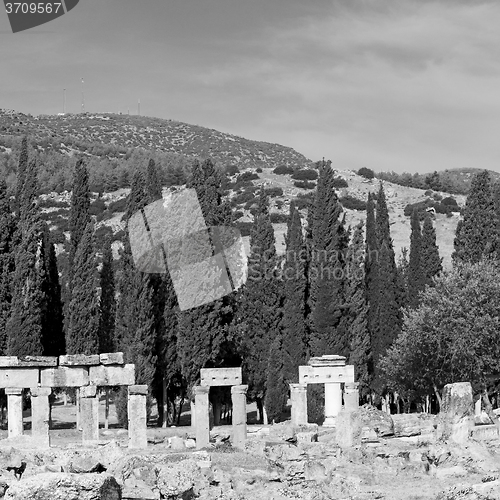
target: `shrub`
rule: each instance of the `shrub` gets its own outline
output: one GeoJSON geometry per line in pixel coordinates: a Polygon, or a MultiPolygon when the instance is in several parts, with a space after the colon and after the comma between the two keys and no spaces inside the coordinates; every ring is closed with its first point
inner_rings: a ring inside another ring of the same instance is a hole
{"type": "Polygon", "coordinates": [[[262,173],[262,168],[258,167],[256,170],[257,173],[262,173]]]}
{"type": "Polygon", "coordinates": [[[346,180],[341,177],[335,177],[333,180],[333,187],[338,189],[343,188],[347,188],[348,186],[348,184],[346,180]]]}
{"type": "Polygon", "coordinates": [[[235,175],[239,173],[239,170],[237,166],[235,165],[227,165],[225,168],[225,173],[228,175],[235,175]]]}
{"type": "Polygon", "coordinates": [[[270,219],[272,223],[286,223],[288,219],[288,217],[286,214],[276,213],[271,213],[270,215],[270,219]]]}
{"type": "Polygon", "coordinates": [[[243,216],[244,215],[243,211],[239,210],[238,210],[233,213],[233,220],[237,220],[243,216]]]}
{"type": "Polygon", "coordinates": [[[275,204],[278,209],[281,209],[283,207],[284,203],[282,200],[277,200],[276,199],[275,204]]]}
{"type": "Polygon", "coordinates": [[[292,179],[297,180],[310,180],[308,181],[316,180],[318,177],[318,173],[316,170],[308,169],[301,169],[293,173],[292,178],[292,179]]]}
{"type": "Polygon", "coordinates": [[[98,198],[90,204],[89,211],[90,215],[98,216],[99,215],[103,213],[106,209],[106,205],[104,201],[102,198],[98,198]]]}
{"type": "Polygon", "coordinates": [[[110,203],[107,208],[108,212],[111,213],[124,212],[126,211],[127,203],[127,197],[125,197],[110,203]]]}
{"type": "Polygon", "coordinates": [[[431,190],[426,190],[424,194],[426,196],[431,196],[433,195],[433,191],[431,190]]]}
{"type": "Polygon", "coordinates": [[[434,193],[433,195],[433,199],[437,201],[441,201],[442,200],[442,196],[438,193],[434,193]]]}
{"type": "Polygon", "coordinates": [[[249,202],[249,201],[253,201],[255,198],[254,194],[250,191],[245,191],[240,194],[237,195],[231,199],[231,205],[234,206],[249,202]]]}
{"type": "Polygon", "coordinates": [[[269,188],[265,189],[265,194],[267,194],[267,196],[271,198],[276,197],[283,196],[283,189],[280,187],[272,187],[274,188],[269,188]]]}
{"type": "Polygon", "coordinates": [[[375,174],[373,170],[365,167],[363,167],[358,170],[357,174],[367,179],[373,179],[375,176],[375,174]]]}
{"type": "Polygon", "coordinates": [[[346,196],[340,198],[339,200],[343,207],[347,209],[357,210],[361,211],[366,210],[367,204],[367,202],[363,200],[360,200],[350,195],[346,195],[346,196]]]}
{"type": "Polygon", "coordinates": [[[450,196],[445,198],[440,202],[444,205],[446,205],[452,207],[457,207],[458,209],[458,204],[455,198],[454,198],[450,196]]]}
{"type": "Polygon", "coordinates": [[[235,226],[240,232],[242,236],[249,236],[252,228],[253,224],[252,222],[237,222],[236,221],[235,226]]]}
{"type": "Polygon", "coordinates": [[[316,187],[316,183],[315,182],[307,181],[294,181],[294,186],[301,189],[313,189],[316,187]]]}
{"type": "Polygon", "coordinates": [[[238,176],[237,181],[238,183],[242,182],[255,180],[260,178],[259,177],[258,174],[254,172],[244,172],[238,176]]]}
{"type": "Polygon", "coordinates": [[[289,175],[294,173],[294,169],[291,167],[284,165],[280,165],[273,170],[273,173],[280,175],[289,175]]]}

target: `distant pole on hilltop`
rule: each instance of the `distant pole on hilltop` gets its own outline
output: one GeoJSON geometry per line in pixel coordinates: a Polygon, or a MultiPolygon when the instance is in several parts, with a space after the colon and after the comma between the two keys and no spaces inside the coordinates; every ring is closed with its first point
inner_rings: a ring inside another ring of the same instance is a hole
{"type": "Polygon", "coordinates": [[[140,117],[140,98],[138,101],[138,114],[140,117]]]}
{"type": "Polygon", "coordinates": [[[65,114],[66,98],[66,89],[63,89],[63,114],[65,114]]]}
{"type": "Polygon", "coordinates": [[[84,113],[85,113],[85,109],[84,92],[84,80],[82,76],[81,83],[82,87],[81,96],[81,112],[84,113]]]}

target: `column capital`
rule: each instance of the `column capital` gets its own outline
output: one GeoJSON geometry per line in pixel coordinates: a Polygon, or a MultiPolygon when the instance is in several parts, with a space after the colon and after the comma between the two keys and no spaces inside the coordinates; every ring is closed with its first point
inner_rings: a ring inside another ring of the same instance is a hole
{"type": "Polygon", "coordinates": [[[23,389],[21,388],[5,388],[5,393],[7,396],[12,395],[22,396],[23,389]]]}
{"type": "Polygon", "coordinates": [[[296,391],[298,392],[307,390],[307,384],[303,383],[291,383],[289,384],[291,391],[296,391]]]}
{"type": "Polygon", "coordinates": [[[231,394],[246,394],[248,389],[248,385],[234,385],[236,386],[231,386],[231,394]]]}
{"type": "Polygon", "coordinates": [[[203,386],[199,385],[193,387],[193,393],[196,395],[203,395],[207,394],[208,395],[210,388],[210,386],[203,386]]]}
{"type": "Polygon", "coordinates": [[[33,397],[46,397],[50,396],[52,392],[52,388],[50,387],[46,387],[38,386],[40,387],[31,388],[30,390],[32,398],[33,397]]]}

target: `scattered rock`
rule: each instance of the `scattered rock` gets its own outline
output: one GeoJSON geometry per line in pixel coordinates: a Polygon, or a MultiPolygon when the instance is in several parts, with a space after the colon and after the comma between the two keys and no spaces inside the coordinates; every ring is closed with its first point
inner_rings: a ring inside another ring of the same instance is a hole
{"type": "Polygon", "coordinates": [[[169,447],[174,450],[178,450],[185,449],[185,446],[184,441],[181,437],[177,436],[173,436],[169,438],[168,438],[167,442],[169,447]]]}
{"type": "Polygon", "coordinates": [[[105,467],[98,461],[89,456],[83,456],[81,457],[77,457],[74,461],[70,462],[68,466],[64,468],[65,472],[82,474],[80,473],[101,473],[106,471],[106,467],[105,467]]]}

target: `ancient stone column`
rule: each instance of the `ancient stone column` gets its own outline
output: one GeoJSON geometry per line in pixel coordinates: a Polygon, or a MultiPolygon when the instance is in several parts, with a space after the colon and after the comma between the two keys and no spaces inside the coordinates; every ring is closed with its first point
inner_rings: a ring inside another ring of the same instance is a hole
{"type": "Polygon", "coordinates": [[[474,409],[474,415],[477,416],[481,416],[482,412],[482,401],[480,396],[479,399],[475,402],[474,409]]]}
{"type": "Polygon", "coordinates": [[[345,383],[344,388],[344,406],[346,410],[357,410],[359,407],[359,383],[345,383]]]}
{"type": "Polygon", "coordinates": [[[325,420],[322,426],[329,427],[334,427],[336,417],[342,408],[342,391],[340,383],[325,383],[325,420]]]}
{"type": "Polygon", "coordinates": [[[7,398],[8,420],[8,437],[10,438],[18,436],[23,434],[23,415],[22,392],[22,388],[6,388],[5,391],[7,398]]]}
{"type": "Polygon", "coordinates": [[[49,423],[50,417],[50,408],[49,397],[52,391],[52,387],[39,387],[31,389],[32,428],[32,438],[42,447],[49,447],[50,445],[49,423]]]}
{"type": "Polygon", "coordinates": [[[81,417],[80,421],[82,430],[82,442],[85,444],[94,443],[99,440],[99,417],[98,412],[99,406],[99,402],[97,394],[97,386],[93,385],[80,387],[80,411],[81,417]]]}
{"type": "Polygon", "coordinates": [[[231,387],[231,395],[233,408],[232,423],[233,437],[232,442],[232,446],[238,448],[243,448],[247,437],[247,410],[246,393],[249,385],[237,385],[231,387]]]}
{"type": "Polygon", "coordinates": [[[307,410],[307,384],[292,383],[288,385],[290,385],[291,397],[291,421],[294,426],[304,425],[308,423],[307,410]]]}
{"type": "Polygon", "coordinates": [[[148,385],[130,385],[128,388],[128,424],[129,448],[147,448],[147,411],[146,402],[148,390],[148,385]]]}
{"type": "Polygon", "coordinates": [[[210,430],[209,427],[209,386],[194,386],[195,402],[196,442],[197,449],[203,448],[209,445],[210,430]]]}

